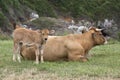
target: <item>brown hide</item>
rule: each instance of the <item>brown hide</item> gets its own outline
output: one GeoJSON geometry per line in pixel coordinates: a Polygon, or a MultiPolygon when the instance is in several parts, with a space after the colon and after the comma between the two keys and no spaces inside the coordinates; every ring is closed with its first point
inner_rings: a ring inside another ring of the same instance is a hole
{"type": "Polygon", "coordinates": [[[93,47],[97,45],[99,45],[104,44],[106,40],[105,39],[101,32],[102,31],[97,31],[96,28],[91,28],[89,31],[83,34],[72,34],[64,36],[60,36],[50,37],[49,38],[46,43],[44,47],[44,55],[43,53],[44,57],[44,60],[51,61],[65,60],[80,61],[87,61],[86,54],[88,54],[89,50],[93,47]]]}

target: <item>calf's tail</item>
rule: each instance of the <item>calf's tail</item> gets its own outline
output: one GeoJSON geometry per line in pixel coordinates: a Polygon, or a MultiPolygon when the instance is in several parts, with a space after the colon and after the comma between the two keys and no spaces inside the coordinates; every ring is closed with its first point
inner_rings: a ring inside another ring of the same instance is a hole
{"type": "Polygon", "coordinates": [[[22,47],[23,43],[21,40],[18,44],[20,52],[20,54],[24,60],[24,57],[21,52],[22,47]]]}

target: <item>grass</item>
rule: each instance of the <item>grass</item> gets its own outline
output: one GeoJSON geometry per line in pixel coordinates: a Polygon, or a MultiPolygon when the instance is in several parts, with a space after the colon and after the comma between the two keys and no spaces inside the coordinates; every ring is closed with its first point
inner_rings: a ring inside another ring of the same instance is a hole
{"type": "Polygon", "coordinates": [[[22,63],[14,62],[12,61],[13,45],[13,44],[12,40],[4,40],[0,41],[0,80],[71,80],[69,79],[74,80],[95,80],[119,80],[120,78],[120,42],[115,41],[113,45],[113,42],[110,42],[106,45],[97,46],[92,49],[89,53],[89,61],[87,62],[67,62],[63,61],[55,62],[48,62],[37,64],[39,65],[34,64],[34,61],[26,61],[22,60],[22,63]]]}

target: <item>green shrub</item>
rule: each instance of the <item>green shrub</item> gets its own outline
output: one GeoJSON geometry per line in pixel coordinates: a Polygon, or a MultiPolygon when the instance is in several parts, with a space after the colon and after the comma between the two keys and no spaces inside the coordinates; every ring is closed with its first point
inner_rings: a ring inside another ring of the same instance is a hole
{"type": "Polygon", "coordinates": [[[120,32],[118,32],[118,37],[119,39],[118,40],[120,41],[120,32]]]}
{"type": "Polygon", "coordinates": [[[12,37],[4,34],[0,34],[0,40],[8,40],[12,39],[12,37]]]}
{"type": "Polygon", "coordinates": [[[6,18],[5,17],[3,13],[1,11],[0,14],[0,26],[2,26],[6,18]]]}
{"type": "Polygon", "coordinates": [[[108,44],[114,44],[119,43],[119,41],[115,39],[112,38],[108,40],[108,44]]]}

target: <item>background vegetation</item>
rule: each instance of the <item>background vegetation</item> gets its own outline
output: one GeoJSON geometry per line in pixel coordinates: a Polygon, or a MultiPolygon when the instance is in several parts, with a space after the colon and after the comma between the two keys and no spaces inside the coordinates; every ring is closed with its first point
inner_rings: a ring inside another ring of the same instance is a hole
{"type": "Polygon", "coordinates": [[[10,30],[11,32],[13,28],[9,26],[13,26],[10,24],[14,21],[18,21],[22,22],[26,21],[30,13],[33,11],[37,12],[40,16],[54,17],[65,16],[71,16],[76,19],[80,19],[82,18],[89,19],[94,21],[101,20],[105,18],[115,19],[118,23],[119,25],[120,17],[120,0],[0,0],[0,28],[2,28],[2,30],[8,32],[10,30]]]}

